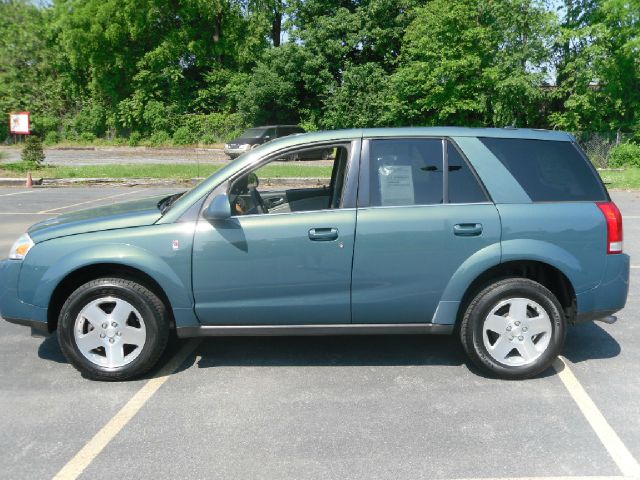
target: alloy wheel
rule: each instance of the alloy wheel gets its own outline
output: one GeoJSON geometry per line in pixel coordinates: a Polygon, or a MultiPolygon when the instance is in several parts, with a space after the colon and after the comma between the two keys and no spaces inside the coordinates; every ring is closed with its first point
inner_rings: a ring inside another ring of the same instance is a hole
{"type": "Polygon", "coordinates": [[[484,347],[492,358],[503,365],[514,366],[522,366],[532,364],[543,354],[549,345],[552,334],[552,325],[549,315],[539,303],[527,298],[509,298],[498,303],[485,318],[482,330],[484,347]]]}
{"type": "Polygon", "coordinates": [[[146,340],[146,330],[144,320],[138,311],[128,302],[120,298],[112,297],[104,297],[89,302],[77,315],[74,326],[74,337],[77,346],[82,355],[94,364],[107,368],[120,368],[134,361],[142,351],[146,340]]]}

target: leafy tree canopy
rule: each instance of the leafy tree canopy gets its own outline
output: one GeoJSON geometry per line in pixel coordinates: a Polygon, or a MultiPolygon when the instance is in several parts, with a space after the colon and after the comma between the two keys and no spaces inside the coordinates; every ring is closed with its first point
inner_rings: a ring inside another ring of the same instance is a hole
{"type": "MultiPolygon", "coordinates": [[[[206,127],[228,135],[246,125],[299,122],[308,128],[339,128],[391,125],[428,125],[523,126],[599,132],[640,132],[640,0],[567,0],[557,12],[558,1],[541,0],[190,0],[58,0],[38,6],[26,0],[0,0],[0,111],[32,110],[35,130],[45,138],[86,138],[118,135],[189,140],[187,132],[207,133],[206,127]]],[[[7,137],[7,126],[1,125],[0,138],[7,137]]]]}

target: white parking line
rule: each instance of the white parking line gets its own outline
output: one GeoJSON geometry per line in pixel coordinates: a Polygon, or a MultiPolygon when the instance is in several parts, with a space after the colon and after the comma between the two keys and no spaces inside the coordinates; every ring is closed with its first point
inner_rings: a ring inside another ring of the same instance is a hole
{"type": "Polygon", "coordinates": [[[10,216],[19,215],[48,215],[48,213],[30,212],[0,212],[0,215],[6,215],[10,216]]]}
{"type": "Polygon", "coordinates": [[[73,480],[79,477],[95,458],[136,414],[144,405],[182,364],[200,343],[202,339],[193,339],[188,341],[164,367],[160,370],[156,376],[148,381],[106,425],[55,475],[52,480],[73,480]]]}
{"type": "Polygon", "coordinates": [[[564,385],[609,454],[625,477],[640,478],[640,466],[636,460],[610,425],[574,375],[564,358],[560,357],[553,363],[553,366],[564,385]]]}
{"type": "Polygon", "coordinates": [[[26,191],[14,192],[12,193],[0,194],[0,197],[9,196],[19,195],[24,194],[31,193],[34,191],[32,190],[28,190],[26,191]]]}
{"type": "Polygon", "coordinates": [[[114,198],[128,195],[132,195],[143,191],[142,189],[118,194],[100,198],[90,200],[60,207],[41,211],[36,213],[41,214],[49,213],[64,209],[83,205],[98,202],[100,201],[114,198]]]}

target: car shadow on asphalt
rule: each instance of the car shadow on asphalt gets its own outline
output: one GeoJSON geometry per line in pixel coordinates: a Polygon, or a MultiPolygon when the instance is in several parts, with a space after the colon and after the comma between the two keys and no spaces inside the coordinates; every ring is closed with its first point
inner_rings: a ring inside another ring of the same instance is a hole
{"type": "MultiPolygon", "coordinates": [[[[197,352],[197,368],[211,368],[229,366],[266,367],[308,367],[389,366],[459,366],[464,365],[475,375],[489,379],[493,378],[469,361],[465,354],[457,335],[378,335],[374,336],[308,337],[234,337],[209,339],[202,343],[197,352]]],[[[537,376],[541,378],[556,374],[552,368],[537,376]]],[[[193,365],[183,365],[184,370],[193,365]]]]}
{"type": "MultiPolygon", "coordinates": [[[[197,349],[196,354],[182,364],[178,372],[190,369],[197,361],[197,368],[213,368],[223,366],[262,366],[266,367],[289,366],[423,366],[431,365],[450,366],[466,365],[474,374],[485,377],[484,373],[467,360],[457,335],[376,335],[372,336],[269,337],[227,337],[205,338],[197,349]]],[[[563,355],[574,364],[588,360],[612,358],[618,355],[621,349],[617,341],[596,323],[590,322],[569,329],[563,355]]],[[[39,345],[38,354],[40,358],[59,363],[68,363],[60,349],[56,335],[50,335],[39,345]]],[[[158,365],[142,378],[152,378],[161,366],[175,354],[184,342],[172,335],[167,350],[158,365]]],[[[546,377],[556,374],[552,368],[537,377],[546,377]]]]}
{"type": "Polygon", "coordinates": [[[374,366],[397,365],[462,365],[465,361],[464,353],[456,338],[451,336],[404,335],[378,335],[372,336],[266,337],[235,337],[206,339],[200,346],[198,350],[200,368],[223,366],[356,366],[369,365],[374,366]]]}
{"type": "MultiPolygon", "coordinates": [[[[446,336],[432,335],[381,335],[376,336],[304,337],[233,337],[205,339],[197,351],[197,367],[202,368],[211,368],[223,366],[263,366],[267,367],[288,366],[424,366],[430,365],[449,366],[466,365],[472,373],[481,377],[490,378],[467,359],[457,335],[446,336]]],[[[617,341],[596,323],[591,323],[569,328],[563,355],[573,363],[616,357],[622,350],[617,341]]],[[[536,376],[540,379],[557,374],[552,367],[536,376]]],[[[182,366],[181,370],[191,367],[195,359],[182,366]]]]}
{"type": "Polygon", "coordinates": [[[58,363],[68,363],[64,355],[61,350],[58,341],[56,333],[48,336],[43,340],[38,349],[38,354],[39,358],[50,361],[58,363]]]}
{"type": "MultiPolygon", "coordinates": [[[[61,350],[56,334],[51,334],[44,339],[38,348],[38,356],[42,359],[57,363],[65,364],[69,363],[61,350]]],[[[176,353],[183,344],[176,336],[173,331],[169,337],[167,347],[161,358],[158,362],[151,370],[141,377],[133,379],[136,381],[154,378],[158,372],[176,353]]],[[[180,370],[185,369],[189,366],[193,365],[193,358],[181,366],[180,370]]]]}
{"type": "Polygon", "coordinates": [[[579,363],[587,360],[604,359],[613,358],[619,355],[621,351],[620,344],[606,331],[596,322],[587,322],[568,329],[568,332],[563,355],[573,363],[579,363]]]}

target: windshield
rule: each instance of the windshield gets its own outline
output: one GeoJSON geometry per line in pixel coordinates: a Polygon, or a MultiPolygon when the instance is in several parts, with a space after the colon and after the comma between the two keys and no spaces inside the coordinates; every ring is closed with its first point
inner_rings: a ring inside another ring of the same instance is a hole
{"type": "Polygon", "coordinates": [[[261,137],[266,133],[267,129],[263,128],[249,128],[242,134],[241,138],[257,138],[261,137]]]}

